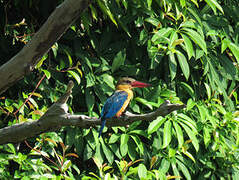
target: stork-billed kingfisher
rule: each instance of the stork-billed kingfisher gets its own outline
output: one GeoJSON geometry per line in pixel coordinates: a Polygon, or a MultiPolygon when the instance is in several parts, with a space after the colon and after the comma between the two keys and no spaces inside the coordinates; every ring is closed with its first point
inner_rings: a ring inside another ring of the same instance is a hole
{"type": "Polygon", "coordinates": [[[133,93],[132,89],[137,87],[140,88],[146,87],[150,86],[150,84],[144,83],[131,78],[126,77],[122,77],[117,83],[116,86],[116,90],[106,101],[102,109],[101,115],[100,118],[102,123],[101,126],[99,133],[99,138],[101,135],[101,134],[106,122],[106,119],[114,117],[120,117],[123,112],[124,112],[130,101],[133,97],[133,93]]]}

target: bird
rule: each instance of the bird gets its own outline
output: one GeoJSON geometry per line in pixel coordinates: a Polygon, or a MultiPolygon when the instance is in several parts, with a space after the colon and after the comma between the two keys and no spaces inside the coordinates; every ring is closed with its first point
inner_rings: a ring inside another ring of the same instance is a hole
{"type": "Polygon", "coordinates": [[[132,89],[137,87],[140,88],[152,86],[149,84],[138,81],[135,80],[135,79],[127,77],[122,77],[124,78],[120,78],[116,85],[116,90],[106,101],[102,109],[100,116],[101,124],[101,128],[100,128],[98,137],[100,137],[106,122],[106,119],[116,117],[120,117],[121,115],[125,110],[129,104],[130,101],[133,97],[133,93],[132,89]]]}

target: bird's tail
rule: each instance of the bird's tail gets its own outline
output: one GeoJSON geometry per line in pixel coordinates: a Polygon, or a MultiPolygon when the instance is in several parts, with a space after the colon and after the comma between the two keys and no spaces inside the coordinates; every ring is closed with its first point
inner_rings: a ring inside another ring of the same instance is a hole
{"type": "Polygon", "coordinates": [[[103,119],[102,117],[101,122],[102,122],[101,126],[98,137],[100,137],[106,122],[106,119],[103,119]]]}

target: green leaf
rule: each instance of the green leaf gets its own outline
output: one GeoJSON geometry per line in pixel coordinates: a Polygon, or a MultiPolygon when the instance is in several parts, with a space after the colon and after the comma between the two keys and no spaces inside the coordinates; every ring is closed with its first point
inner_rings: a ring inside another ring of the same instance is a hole
{"type": "Polygon", "coordinates": [[[171,34],[170,37],[170,41],[169,46],[172,47],[173,47],[174,42],[176,41],[174,40],[178,40],[178,36],[177,31],[174,30],[171,34]]]}
{"type": "Polygon", "coordinates": [[[230,40],[229,40],[225,38],[225,39],[222,40],[221,45],[221,53],[223,53],[227,48],[230,43],[230,40]]]}
{"type": "MultiPolygon", "coordinates": [[[[175,160],[173,158],[173,162],[172,160],[171,165],[173,170],[174,176],[180,177],[180,174],[178,168],[177,168],[175,160]]],[[[181,180],[179,178],[175,178],[177,180],[181,180]]]]}
{"type": "Polygon", "coordinates": [[[216,8],[222,12],[224,14],[223,10],[219,3],[215,0],[205,0],[205,1],[213,10],[216,15],[216,8]]]}
{"type": "Polygon", "coordinates": [[[196,97],[195,98],[195,93],[191,86],[190,87],[187,83],[183,82],[180,82],[180,84],[188,93],[193,99],[194,101],[196,97]]]}
{"type": "Polygon", "coordinates": [[[163,28],[161,29],[154,34],[151,40],[153,41],[151,42],[154,42],[159,39],[161,38],[165,38],[169,36],[168,35],[174,30],[171,28],[163,28]]]}
{"type": "Polygon", "coordinates": [[[138,137],[137,135],[131,135],[129,136],[133,139],[140,151],[140,154],[143,155],[144,153],[144,148],[142,143],[138,137]]]}
{"type": "Polygon", "coordinates": [[[171,130],[172,126],[171,120],[167,120],[169,121],[166,121],[164,125],[163,136],[163,144],[162,148],[165,148],[170,144],[172,136],[171,134],[172,128],[171,130]]]}
{"type": "Polygon", "coordinates": [[[119,69],[120,66],[123,65],[126,58],[126,50],[124,49],[120,51],[116,54],[116,55],[113,60],[112,68],[112,72],[114,72],[118,69],[119,69]]]}
{"type": "Polygon", "coordinates": [[[105,4],[106,1],[101,0],[97,0],[97,2],[100,8],[103,12],[105,14],[110,18],[113,23],[117,26],[117,24],[116,20],[115,20],[113,15],[107,5],[108,4],[105,4]]]}
{"type": "Polygon", "coordinates": [[[195,134],[194,131],[193,131],[186,125],[180,122],[179,122],[186,132],[191,140],[192,140],[192,143],[196,151],[198,152],[199,148],[199,144],[198,139],[197,139],[195,134]]]}
{"type": "Polygon", "coordinates": [[[49,79],[51,78],[51,73],[47,70],[42,70],[46,76],[48,80],[49,79]]]}
{"type": "Polygon", "coordinates": [[[137,130],[133,130],[129,132],[130,136],[132,134],[136,134],[141,136],[145,136],[143,137],[148,138],[147,133],[143,130],[135,129],[137,130]]]}
{"type": "Polygon", "coordinates": [[[195,163],[196,163],[196,161],[192,154],[187,151],[186,152],[182,152],[187,156],[195,163]]]}
{"type": "Polygon", "coordinates": [[[178,148],[181,148],[184,142],[183,132],[181,128],[178,124],[177,122],[173,122],[173,125],[176,131],[176,133],[178,141],[178,148]]]}
{"type": "Polygon", "coordinates": [[[36,69],[40,68],[45,60],[47,59],[48,55],[49,54],[45,54],[37,64],[35,67],[36,69]]]}
{"type": "Polygon", "coordinates": [[[211,141],[210,129],[207,127],[203,127],[203,138],[206,149],[211,141]]]}
{"type": "Polygon", "coordinates": [[[180,66],[183,73],[186,79],[187,80],[188,80],[190,73],[189,65],[188,64],[187,60],[183,54],[179,51],[176,51],[176,53],[180,66]]]}
{"type": "Polygon", "coordinates": [[[138,97],[134,99],[136,101],[141,103],[146,106],[150,109],[152,110],[153,108],[151,104],[146,100],[142,98],[138,97]]]}
{"type": "Polygon", "coordinates": [[[189,100],[188,98],[187,105],[187,111],[193,108],[196,104],[195,100],[194,102],[191,98],[189,100]]]}
{"type": "Polygon", "coordinates": [[[81,83],[81,79],[79,75],[75,72],[71,70],[68,70],[67,72],[72,75],[75,80],[77,81],[78,85],[81,83]]]}
{"type": "Polygon", "coordinates": [[[210,86],[206,83],[204,83],[206,90],[208,98],[209,99],[211,99],[211,90],[210,86]]]}
{"type": "Polygon", "coordinates": [[[207,110],[205,106],[203,105],[197,104],[197,105],[201,119],[202,122],[204,123],[206,120],[207,114],[207,110]]]}
{"type": "Polygon", "coordinates": [[[177,64],[174,53],[173,54],[170,50],[169,55],[169,67],[170,71],[171,81],[176,77],[177,68],[177,64]]]}
{"type": "Polygon", "coordinates": [[[93,93],[94,92],[89,89],[91,88],[86,88],[85,96],[86,100],[86,104],[88,109],[88,111],[91,117],[92,114],[92,111],[94,107],[95,101],[95,97],[93,93]]]}
{"type": "Polygon", "coordinates": [[[178,120],[179,120],[185,124],[187,124],[190,128],[191,126],[191,128],[196,134],[198,132],[196,128],[196,122],[188,116],[182,113],[180,113],[176,116],[178,116],[178,120]]]}
{"type": "Polygon", "coordinates": [[[188,55],[188,59],[191,59],[192,56],[194,56],[194,51],[193,46],[190,39],[185,35],[183,34],[181,34],[182,38],[183,38],[186,49],[188,55]]]}
{"type": "Polygon", "coordinates": [[[167,119],[160,116],[158,118],[150,123],[148,129],[148,133],[149,135],[157,131],[164,122],[164,121],[167,119]]]}
{"type": "Polygon", "coordinates": [[[140,164],[138,167],[138,173],[139,179],[146,178],[147,176],[147,169],[144,164],[140,164]]]}
{"type": "Polygon", "coordinates": [[[131,35],[126,24],[124,23],[125,22],[120,20],[122,19],[117,18],[117,20],[119,24],[122,28],[127,34],[130,38],[131,36],[131,35]]]}
{"type": "Polygon", "coordinates": [[[231,42],[228,44],[228,46],[229,48],[235,57],[238,63],[239,63],[239,47],[235,44],[231,42]]]}
{"type": "Polygon", "coordinates": [[[145,21],[155,26],[155,27],[159,27],[161,23],[160,22],[157,18],[151,17],[147,18],[146,17],[145,21]]]}
{"type": "Polygon", "coordinates": [[[111,165],[114,161],[114,155],[111,151],[105,144],[102,138],[100,138],[101,143],[102,147],[104,153],[106,158],[111,165]]]}
{"type": "Polygon", "coordinates": [[[187,167],[179,160],[176,160],[176,164],[177,163],[179,168],[183,173],[187,180],[191,180],[191,176],[189,172],[187,167]]]}
{"type": "Polygon", "coordinates": [[[186,5],[186,0],[180,0],[180,5],[183,7],[187,6],[186,5]]]}
{"type": "Polygon", "coordinates": [[[72,59],[70,53],[66,50],[64,48],[64,51],[66,54],[68,58],[69,63],[69,67],[72,67],[73,63],[72,64],[72,59]]]}
{"type": "Polygon", "coordinates": [[[33,98],[29,98],[29,100],[33,105],[34,107],[38,109],[38,105],[34,99],[33,98]]]}
{"type": "Polygon", "coordinates": [[[70,160],[66,160],[68,161],[65,161],[61,168],[63,173],[64,172],[72,165],[72,164],[70,160]]]}
{"type": "Polygon", "coordinates": [[[183,28],[184,31],[185,29],[185,33],[190,36],[190,37],[195,43],[199,45],[200,49],[201,47],[202,49],[207,55],[207,50],[206,43],[203,37],[197,32],[191,29],[187,28],[183,28]]]}
{"type": "Polygon", "coordinates": [[[116,134],[112,134],[109,140],[109,144],[112,144],[117,142],[120,136],[121,135],[116,134]]]}
{"type": "Polygon", "coordinates": [[[123,157],[126,156],[126,155],[128,151],[128,146],[127,142],[128,144],[129,135],[127,134],[123,134],[121,135],[120,144],[120,150],[121,154],[123,157]]]}
{"type": "Polygon", "coordinates": [[[159,170],[164,173],[167,173],[168,172],[170,167],[170,163],[169,160],[168,160],[165,158],[163,158],[160,165],[159,170]]]}
{"type": "Polygon", "coordinates": [[[138,154],[136,150],[137,148],[137,147],[134,142],[130,142],[132,141],[131,138],[128,144],[128,154],[129,156],[132,161],[136,160],[137,156],[137,154],[138,154]]]}

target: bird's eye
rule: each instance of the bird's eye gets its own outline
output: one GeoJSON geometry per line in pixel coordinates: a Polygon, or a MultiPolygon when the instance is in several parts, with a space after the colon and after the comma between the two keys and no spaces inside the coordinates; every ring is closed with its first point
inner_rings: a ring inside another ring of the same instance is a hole
{"type": "Polygon", "coordinates": [[[130,80],[126,80],[126,83],[129,84],[132,82],[130,80]]]}

